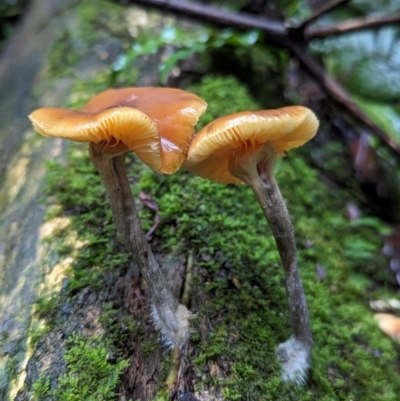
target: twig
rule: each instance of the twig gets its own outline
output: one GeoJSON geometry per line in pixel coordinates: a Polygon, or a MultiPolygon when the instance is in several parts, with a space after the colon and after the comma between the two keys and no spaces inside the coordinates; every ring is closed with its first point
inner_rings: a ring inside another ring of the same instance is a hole
{"type": "Polygon", "coordinates": [[[189,251],[185,275],[184,287],[180,302],[185,306],[189,308],[193,282],[193,271],[194,259],[192,251],[189,251]]]}
{"type": "Polygon", "coordinates": [[[293,28],[286,28],[282,22],[267,19],[242,13],[233,13],[229,11],[191,1],[181,0],[113,0],[123,4],[137,4],[155,7],[189,17],[206,21],[218,26],[229,26],[238,29],[258,29],[265,33],[265,40],[281,47],[288,49],[304,66],[314,78],[324,92],[331,97],[334,102],[343,110],[348,112],[356,121],[366,126],[374,133],[389,147],[399,156],[400,154],[400,145],[396,143],[379,127],[352,101],[347,93],[332,79],[328,77],[322,67],[313,56],[308,53],[305,41],[301,36],[297,35],[293,36],[293,28]]]}
{"type": "Polygon", "coordinates": [[[328,27],[322,27],[308,28],[305,32],[305,40],[309,41],[316,38],[324,38],[338,35],[356,31],[374,28],[378,28],[384,26],[392,24],[400,24],[400,15],[393,15],[395,16],[376,17],[372,17],[360,19],[355,19],[348,21],[344,22],[340,24],[328,27]]]}
{"type": "Polygon", "coordinates": [[[351,0],[336,0],[321,7],[314,12],[308,17],[295,27],[293,29],[297,30],[302,31],[310,24],[323,15],[334,10],[335,9],[349,2],[351,0]]]}
{"type": "Polygon", "coordinates": [[[293,43],[288,46],[296,58],[297,58],[320,85],[323,90],[336,105],[349,114],[357,121],[369,128],[373,132],[386,144],[400,156],[400,145],[398,144],[391,138],[365,114],[360,109],[350,98],[346,92],[332,79],[328,77],[320,64],[308,53],[304,47],[294,43],[293,43]]]}
{"type": "Polygon", "coordinates": [[[155,231],[159,225],[161,221],[161,219],[159,213],[159,209],[157,203],[148,195],[143,192],[140,192],[139,197],[145,206],[154,212],[155,212],[154,222],[153,225],[150,229],[145,235],[147,241],[150,242],[152,239],[155,231]]]}
{"type": "MultiPolygon", "coordinates": [[[[189,309],[191,294],[192,296],[193,274],[193,266],[194,260],[192,251],[189,252],[185,274],[185,278],[184,282],[183,291],[180,301],[182,305],[189,309]]],[[[178,379],[179,371],[181,367],[181,355],[178,349],[176,348],[171,351],[172,366],[165,383],[168,388],[172,390],[178,379]]]]}
{"type": "Polygon", "coordinates": [[[212,6],[185,0],[113,0],[116,2],[123,4],[141,5],[146,6],[151,6],[185,16],[212,23],[222,26],[234,27],[238,29],[258,29],[268,34],[270,39],[278,39],[287,34],[287,30],[282,22],[261,17],[254,16],[246,13],[234,13],[212,6]]]}

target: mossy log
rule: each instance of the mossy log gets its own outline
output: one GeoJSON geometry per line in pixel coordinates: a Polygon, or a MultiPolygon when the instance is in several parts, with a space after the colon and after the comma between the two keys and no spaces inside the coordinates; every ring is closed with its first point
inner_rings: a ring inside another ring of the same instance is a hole
{"type": "MultiPolygon", "coordinates": [[[[379,253],[383,241],[374,224],[350,224],[345,214],[345,202],[354,201],[352,194],[325,183],[297,152],[278,163],[276,174],[294,224],[298,246],[300,271],[310,309],[315,345],[310,379],[300,388],[283,382],[274,350],[290,333],[283,276],[275,243],[249,188],[217,185],[182,172],[169,176],[156,175],[130,155],[126,164],[135,199],[145,194],[137,203],[145,230],[153,226],[156,210],[145,207],[147,202],[156,202],[161,220],[150,243],[177,297],[181,293],[186,269],[192,270],[193,280],[190,307],[193,313],[191,342],[176,385],[171,391],[165,384],[171,359],[153,326],[147,306],[147,285],[118,239],[101,180],[89,162],[88,147],[40,138],[30,127],[26,115],[39,106],[79,106],[110,85],[110,65],[130,47],[139,29],[157,36],[163,26],[188,22],[135,7],[123,7],[96,1],[64,1],[59,9],[52,0],[37,0],[0,58],[0,97],[4,106],[0,113],[1,132],[0,191],[0,399],[17,401],[109,400],[229,400],[320,401],[353,399],[395,401],[400,387],[395,343],[380,332],[368,306],[369,299],[392,297],[396,294],[386,273],[386,259],[379,253]]],[[[209,101],[209,111],[202,123],[221,115],[245,109],[268,108],[252,99],[244,85],[234,78],[209,76],[188,88],[209,101]]],[[[128,73],[121,74],[117,86],[158,85],[158,61],[172,50],[168,48],[135,61],[128,73]]]]}

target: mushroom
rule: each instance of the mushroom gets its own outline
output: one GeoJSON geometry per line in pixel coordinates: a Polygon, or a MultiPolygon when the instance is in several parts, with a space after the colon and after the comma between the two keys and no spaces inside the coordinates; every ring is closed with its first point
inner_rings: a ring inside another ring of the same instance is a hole
{"type": "Polygon", "coordinates": [[[139,88],[112,89],[97,95],[79,110],[59,108],[42,108],[33,112],[29,117],[36,131],[45,136],[63,138],[81,142],[89,142],[90,159],[100,174],[104,182],[119,236],[133,256],[150,289],[152,305],[152,316],[164,339],[170,346],[182,349],[189,337],[189,310],[178,302],[168,287],[157,262],[144,235],[125,170],[125,158],[128,151],[133,151],[146,164],[159,173],[173,173],[179,168],[185,159],[188,146],[194,132],[194,127],[200,116],[206,109],[206,103],[194,94],[179,89],[169,88],[141,87],[139,88]]]}
{"type": "Polygon", "coordinates": [[[304,293],[297,267],[295,238],[292,224],[285,204],[273,174],[274,164],[277,156],[281,156],[288,150],[302,145],[315,135],[319,124],[317,118],[311,110],[301,106],[290,106],[274,110],[245,111],[219,118],[202,128],[190,144],[184,167],[198,176],[225,184],[231,183],[236,184],[244,182],[252,188],[273,233],[284,269],[290,317],[292,328],[292,335],[287,341],[279,345],[276,352],[282,366],[284,380],[300,384],[305,382],[311,360],[312,334],[308,310],[304,293]]]}

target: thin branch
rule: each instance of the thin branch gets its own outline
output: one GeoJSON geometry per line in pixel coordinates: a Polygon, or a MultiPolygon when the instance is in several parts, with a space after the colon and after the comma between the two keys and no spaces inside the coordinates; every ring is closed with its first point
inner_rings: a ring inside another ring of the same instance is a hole
{"type": "Polygon", "coordinates": [[[304,46],[292,43],[289,47],[293,54],[303,65],[329,97],[336,105],[349,114],[357,121],[367,127],[378,136],[386,144],[400,156],[400,145],[387,135],[387,133],[374,123],[350,98],[344,89],[339,86],[335,81],[327,76],[323,68],[306,50],[304,46]]]}
{"type": "Polygon", "coordinates": [[[154,222],[151,228],[146,232],[145,236],[147,241],[149,242],[153,239],[153,235],[156,230],[160,224],[161,220],[159,213],[159,208],[156,202],[147,194],[142,191],[138,194],[141,201],[142,201],[144,206],[151,210],[155,213],[154,222]]]}
{"type": "Polygon", "coordinates": [[[238,29],[258,29],[268,34],[270,39],[279,38],[287,34],[287,30],[283,23],[279,21],[273,20],[263,17],[259,17],[244,13],[234,13],[212,6],[185,0],[113,0],[122,4],[127,4],[149,6],[155,7],[166,11],[170,11],[174,13],[223,26],[234,27],[238,29]]]}
{"type": "Polygon", "coordinates": [[[376,17],[372,17],[360,19],[355,19],[348,21],[344,22],[340,24],[328,27],[320,27],[310,28],[305,31],[305,40],[309,41],[316,38],[324,38],[343,34],[355,31],[363,30],[367,29],[376,28],[393,24],[400,24],[400,15],[393,15],[395,16],[376,17]]]}
{"type": "Polygon", "coordinates": [[[197,3],[192,1],[180,0],[113,0],[122,4],[138,4],[146,6],[151,6],[196,19],[202,20],[218,26],[227,26],[241,30],[248,29],[258,29],[266,34],[266,40],[289,50],[303,65],[320,86],[323,91],[343,110],[348,112],[356,121],[366,126],[374,133],[389,147],[398,155],[400,155],[400,145],[394,141],[379,127],[352,101],[347,93],[332,79],[327,76],[323,68],[316,60],[313,56],[308,53],[305,40],[297,35],[293,36],[293,29],[287,29],[282,22],[267,19],[242,13],[236,13],[210,6],[197,3]]]}
{"type": "Polygon", "coordinates": [[[350,1],[351,0],[336,0],[321,7],[315,11],[308,17],[297,26],[292,29],[302,31],[310,24],[323,15],[328,13],[343,5],[344,5],[350,1]]]}

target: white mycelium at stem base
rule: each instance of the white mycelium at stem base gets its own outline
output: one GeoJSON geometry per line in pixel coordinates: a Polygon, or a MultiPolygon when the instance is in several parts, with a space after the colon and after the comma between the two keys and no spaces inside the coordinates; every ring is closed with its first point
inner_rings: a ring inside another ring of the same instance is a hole
{"type": "Polygon", "coordinates": [[[305,382],[311,361],[312,335],[308,310],[303,289],[297,267],[296,252],[296,245],[293,228],[287,209],[273,174],[273,170],[276,157],[291,148],[300,146],[314,136],[318,127],[318,120],[309,109],[299,106],[293,106],[275,110],[265,110],[239,113],[219,118],[202,129],[197,135],[190,145],[185,167],[196,175],[224,183],[237,183],[244,182],[252,188],[273,233],[284,269],[292,331],[291,338],[277,347],[277,355],[282,365],[284,380],[300,384],[305,382]]]}

